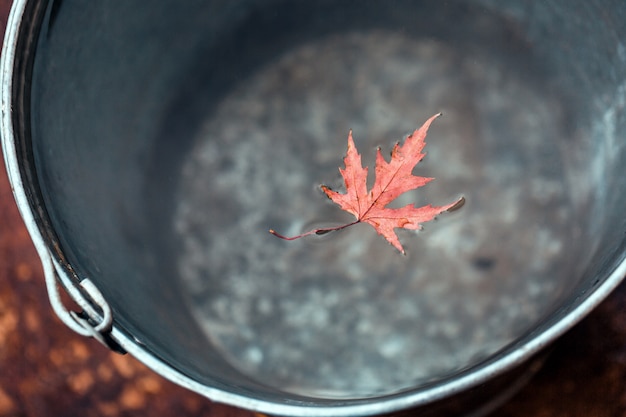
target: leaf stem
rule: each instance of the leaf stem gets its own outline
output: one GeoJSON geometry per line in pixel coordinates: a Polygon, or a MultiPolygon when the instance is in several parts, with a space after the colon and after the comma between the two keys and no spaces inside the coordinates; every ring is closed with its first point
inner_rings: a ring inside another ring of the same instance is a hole
{"type": "Polygon", "coordinates": [[[356,224],[360,222],[358,219],[357,221],[339,226],[335,227],[323,228],[314,229],[304,233],[291,237],[285,236],[279,233],[272,229],[269,229],[269,233],[281,239],[290,241],[298,239],[307,236],[315,234],[317,235],[321,235],[335,231],[341,230],[356,224]]]}

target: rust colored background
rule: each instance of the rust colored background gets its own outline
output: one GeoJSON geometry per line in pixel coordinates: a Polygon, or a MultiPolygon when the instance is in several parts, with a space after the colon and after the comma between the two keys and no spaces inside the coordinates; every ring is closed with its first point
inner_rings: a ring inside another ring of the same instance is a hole
{"type": "MultiPolygon", "coordinates": [[[[61,324],[49,306],[40,264],[14,202],[3,164],[0,158],[0,417],[93,416],[170,416],[255,417],[254,413],[214,403],[174,385],[155,374],[130,356],[111,353],[96,342],[78,336],[61,324]]],[[[626,286],[622,285],[593,313],[558,342],[546,365],[522,391],[493,414],[505,417],[609,417],[626,416],[626,286]]],[[[11,1],[0,0],[0,28],[3,34],[11,1]]]]}

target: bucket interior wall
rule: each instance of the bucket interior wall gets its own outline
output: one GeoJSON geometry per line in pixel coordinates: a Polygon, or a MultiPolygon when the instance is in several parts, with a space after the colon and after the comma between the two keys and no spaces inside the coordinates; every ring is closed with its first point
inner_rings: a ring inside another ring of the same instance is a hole
{"type": "Polygon", "coordinates": [[[623,260],[626,195],[623,176],[626,86],[625,10],[618,1],[475,2],[352,1],[134,1],[97,3],[66,0],[48,3],[37,45],[31,90],[32,146],[39,188],[59,244],[74,272],[95,282],[113,308],[116,324],[157,356],[203,384],[270,400],[322,398],[332,402],[383,396],[442,383],[510,351],[555,322],[578,299],[599,283],[623,260]],[[414,193],[408,193],[400,203],[444,205],[463,194],[468,202],[459,212],[445,214],[418,233],[399,232],[408,255],[402,256],[365,224],[321,237],[285,243],[266,232],[270,227],[292,235],[310,228],[353,221],[319,192],[319,183],[342,189],[339,172],[350,128],[372,175],[376,146],[385,152],[438,110],[445,113],[430,129],[425,159],[415,172],[437,179],[414,193]]]}

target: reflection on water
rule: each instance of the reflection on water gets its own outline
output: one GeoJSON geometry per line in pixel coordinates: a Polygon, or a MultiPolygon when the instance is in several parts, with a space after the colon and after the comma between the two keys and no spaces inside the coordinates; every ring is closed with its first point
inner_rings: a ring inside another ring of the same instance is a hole
{"type": "Polygon", "coordinates": [[[299,394],[337,397],[366,396],[390,393],[432,381],[474,364],[508,344],[540,319],[562,294],[574,264],[563,264],[563,253],[575,253],[574,241],[581,232],[573,222],[559,140],[563,139],[563,105],[537,81],[520,73],[494,54],[456,47],[453,43],[407,36],[400,32],[375,30],[342,32],[306,42],[264,66],[230,92],[211,114],[184,166],[175,225],[181,244],[180,270],[194,313],[210,338],[237,368],[257,379],[299,394]],[[414,172],[437,179],[425,187],[402,196],[400,204],[444,204],[464,194],[468,202],[460,211],[443,215],[420,232],[398,232],[408,255],[401,256],[368,226],[360,225],[329,235],[285,243],[266,232],[270,227],[294,235],[315,226],[345,223],[352,219],[324,197],[318,186],[322,183],[342,189],[338,168],[342,163],[348,129],[352,129],[364,162],[373,172],[375,147],[388,149],[439,110],[445,114],[430,129],[425,159],[414,172]]]}

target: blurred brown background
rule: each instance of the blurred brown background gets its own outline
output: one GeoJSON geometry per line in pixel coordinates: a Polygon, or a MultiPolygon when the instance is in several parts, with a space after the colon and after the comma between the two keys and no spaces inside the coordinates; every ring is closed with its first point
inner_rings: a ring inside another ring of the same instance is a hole
{"type": "MultiPolygon", "coordinates": [[[[0,158],[0,417],[16,416],[33,417],[60,416],[177,416],[254,417],[254,413],[214,403],[176,386],[157,375],[131,357],[111,353],[95,341],[82,338],[61,324],[49,306],[40,263],[14,203],[2,160],[0,158]]],[[[561,417],[626,416],[626,284],[622,286],[592,314],[558,342],[546,365],[528,385],[493,415],[508,417],[561,417]]],[[[4,32],[11,1],[0,0],[0,29],[4,32]]]]}

